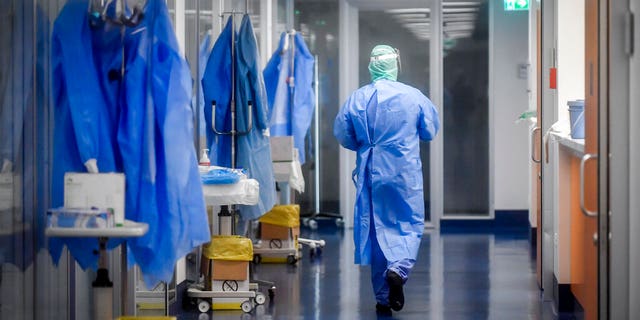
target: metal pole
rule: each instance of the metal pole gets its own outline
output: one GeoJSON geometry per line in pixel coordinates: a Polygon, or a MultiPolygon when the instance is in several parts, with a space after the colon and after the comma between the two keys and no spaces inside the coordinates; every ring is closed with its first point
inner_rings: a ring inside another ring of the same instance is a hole
{"type": "Polygon", "coordinates": [[[315,166],[315,171],[314,173],[315,177],[314,181],[315,195],[315,213],[320,213],[320,174],[319,172],[321,167],[320,158],[319,131],[319,119],[320,115],[319,108],[319,98],[318,96],[319,92],[318,85],[319,87],[318,78],[318,57],[316,54],[315,58],[314,69],[314,88],[315,94],[314,127],[314,144],[315,166]]]}
{"type": "Polygon", "coordinates": [[[231,167],[234,168],[236,167],[236,154],[235,145],[236,135],[235,137],[236,129],[236,100],[235,79],[236,66],[235,49],[235,14],[231,14],[230,18],[232,23],[231,51],[231,88],[232,92],[231,93],[231,167]]]}
{"type": "Polygon", "coordinates": [[[292,0],[286,0],[286,30],[292,30],[294,27],[294,1],[292,0]]]}
{"type": "MultiPolygon", "coordinates": [[[[200,108],[205,106],[200,106],[200,88],[201,84],[200,63],[200,55],[199,52],[196,56],[196,81],[195,90],[196,102],[194,115],[195,119],[194,124],[195,122],[194,142],[196,150],[196,159],[198,156],[201,145],[200,142],[200,108]]],[[[196,1],[196,30],[195,34],[196,44],[200,44],[200,1],[196,1]]]]}
{"type": "Polygon", "coordinates": [[[176,34],[177,40],[179,44],[180,49],[180,53],[184,55],[186,51],[185,52],[186,45],[185,36],[186,34],[185,29],[186,31],[185,1],[175,1],[175,24],[176,34]]]}
{"type": "MultiPolygon", "coordinates": [[[[290,37],[291,49],[289,53],[290,55],[290,67],[289,71],[290,77],[289,76],[290,102],[290,114],[289,112],[290,119],[289,123],[291,136],[294,134],[293,129],[293,121],[294,105],[295,83],[295,58],[296,50],[295,37],[295,33],[292,28],[290,31],[291,32],[288,36],[290,37]]],[[[305,152],[302,149],[301,152],[305,152]]]]}

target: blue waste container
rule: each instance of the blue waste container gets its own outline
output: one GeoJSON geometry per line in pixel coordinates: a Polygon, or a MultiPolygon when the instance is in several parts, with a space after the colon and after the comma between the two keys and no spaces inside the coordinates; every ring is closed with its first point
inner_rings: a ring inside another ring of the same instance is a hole
{"type": "Polygon", "coordinates": [[[569,111],[570,115],[571,135],[572,139],[584,139],[585,135],[584,129],[585,125],[584,116],[584,100],[576,100],[572,101],[568,101],[569,111]]]}

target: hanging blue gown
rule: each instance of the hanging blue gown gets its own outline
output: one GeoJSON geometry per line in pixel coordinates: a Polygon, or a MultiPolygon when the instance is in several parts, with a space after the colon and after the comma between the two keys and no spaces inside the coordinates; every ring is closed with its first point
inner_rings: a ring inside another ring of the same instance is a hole
{"type": "Polygon", "coordinates": [[[230,109],[231,97],[231,44],[232,32],[234,32],[230,18],[215,43],[208,57],[202,78],[202,92],[204,99],[203,105],[206,128],[207,146],[209,146],[209,157],[212,165],[217,165],[227,167],[231,167],[231,138],[227,135],[219,135],[214,132],[212,125],[213,101],[216,105],[216,110],[215,129],[219,132],[229,132],[231,129],[231,119],[230,112],[224,110],[230,109]]]}
{"type": "MultiPolygon", "coordinates": [[[[240,216],[246,220],[256,219],[271,209],[275,203],[275,185],[268,137],[263,134],[268,127],[268,110],[263,78],[260,65],[257,44],[249,16],[245,15],[242,20],[237,37],[236,54],[236,92],[237,130],[241,132],[246,130],[249,126],[248,119],[248,102],[252,103],[251,109],[253,126],[249,134],[237,136],[237,167],[246,169],[249,177],[257,180],[260,185],[260,196],[259,203],[254,206],[240,206],[240,216]]],[[[209,58],[202,82],[205,101],[205,118],[207,122],[207,134],[212,164],[230,166],[230,140],[228,136],[218,136],[211,130],[211,101],[217,101],[216,114],[216,130],[227,132],[230,130],[231,72],[231,32],[235,32],[230,19],[216,42],[209,58]]]]}
{"type": "Polygon", "coordinates": [[[199,72],[199,78],[194,85],[200,86],[199,87],[198,97],[193,96],[192,100],[193,110],[199,114],[199,121],[200,125],[199,132],[200,138],[206,138],[207,131],[206,130],[206,122],[204,114],[204,97],[202,89],[202,80],[206,66],[208,58],[210,54],[211,45],[213,40],[210,34],[208,32],[200,45],[199,52],[199,64],[198,68],[199,72]]]}
{"type": "MultiPolygon", "coordinates": [[[[138,144],[128,135],[118,136],[121,149],[126,143],[130,148],[140,147],[142,170],[139,178],[140,188],[136,204],[131,204],[139,210],[127,211],[132,220],[149,223],[149,232],[143,237],[129,241],[129,246],[148,284],[160,281],[170,281],[176,261],[200,245],[210,241],[210,235],[198,169],[197,155],[193,142],[193,112],[190,107],[192,84],[189,66],[180,51],[165,1],[161,0],[149,0],[146,7],[144,18],[138,27],[130,30],[124,46],[129,50],[125,82],[126,106],[131,109],[131,114],[142,115],[143,122],[130,123],[122,116],[120,128],[144,128],[132,133],[140,138],[142,143],[138,144]],[[146,202],[155,195],[155,206],[146,202]]],[[[133,162],[125,161],[125,173],[136,168],[139,159],[132,158],[133,162]]],[[[130,204],[136,199],[128,199],[130,204]]]]}
{"type": "Polygon", "coordinates": [[[294,136],[294,146],[298,149],[300,163],[305,163],[305,137],[310,128],[315,106],[315,93],[313,85],[314,58],[308,49],[301,34],[296,32],[292,37],[286,33],[282,33],[279,46],[267,64],[263,71],[270,110],[270,132],[272,136],[294,136]],[[288,79],[291,74],[291,61],[292,57],[294,61],[293,70],[294,82],[290,83],[288,79]]]}
{"type": "MultiPolygon", "coordinates": [[[[53,76],[54,117],[55,121],[52,184],[52,207],[63,207],[64,174],[68,172],[86,172],[85,163],[91,159],[96,159],[99,172],[118,172],[116,136],[118,116],[117,95],[117,82],[109,80],[109,70],[122,62],[118,49],[120,30],[92,29],[87,22],[87,1],[73,0],[67,3],[54,23],[51,60],[53,76]]],[[[82,268],[97,268],[97,255],[92,252],[98,249],[97,239],[88,238],[68,239],[56,238],[49,238],[49,248],[54,261],[58,262],[64,243],[82,268]]]]}
{"type": "MultiPolygon", "coordinates": [[[[148,285],[171,280],[176,261],[201,244],[210,241],[208,225],[193,143],[193,114],[190,108],[191,86],[190,69],[180,53],[165,2],[161,0],[149,0],[144,10],[144,17],[138,26],[126,29],[124,40],[125,56],[125,75],[120,76],[122,42],[119,29],[108,26],[79,35],[69,29],[88,29],[86,9],[87,2],[68,2],[56,23],[63,26],[53,33],[59,40],[58,45],[63,54],[76,49],[76,56],[67,56],[54,51],[54,56],[62,72],[57,76],[75,85],[56,89],[56,117],[66,115],[84,120],[89,116],[105,114],[104,110],[115,110],[105,116],[104,125],[98,126],[104,133],[98,135],[109,137],[109,144],[100,144],[100,152],[110,152],[114,160],[113,169],[105,168],[98,159],[99,171],[124,171],[126,178],[126,219],[147,223],[150,229],[144,237],[128,239],[131,261],[138,264],[148,285]],[[81,106],[92,106],[91,112],[74,112],[80,107],[74,103],[83,99],[93,99],[81,106]],[[93,44],[93,52],[85,52],[88,43],[93,44]],[[80,82],[86,91],[76,90],[80,82]]],[[[90,136],[90,126],[78,126],[76,122],[67,121],[58,126],[66,135],[56,135],[56,143],[61,144],[55,151],[56,155],[70,153],[75,146],[58,142],[90,136]]],[[[58,176],[68,171],[84,171],[81,160],[69,156],[54,163],[54,171],[59,171],[58,176]],[[70,162],[76,166],[68,170],[70,162]]],[[[86,252],[75,252],[74,257],[84,258],[86,252]]],[[[87,144],[95,146],[101,141],[88,140],[87,144]]]]}

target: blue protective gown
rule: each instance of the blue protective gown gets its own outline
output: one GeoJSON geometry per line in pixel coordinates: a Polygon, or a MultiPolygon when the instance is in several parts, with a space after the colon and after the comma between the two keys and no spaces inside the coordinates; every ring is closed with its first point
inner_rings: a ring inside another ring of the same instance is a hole
{"type": "Polygon", "coordinates": [[[354,92],[341,108],[334,122],[334,135],[343,147],[357,152],[357,163],[353,174],[356,184],[356,195],[354,220],[355,264],[371,265],[374,289],[380,303],[387,304],[385,295],[388,291],[384,277],[373,277],[374,273],[381,276],[388,270],[393,270],[406,280],[417,255],[424,227],[424,204],[422,172],[422,165],[420,157],[419,140],[431,141],[439,129],[438,113],[431,101],[418,90],[399,82],[382,79],[363,87],[354,92]]]}
{"type": "MultiPolygon", "coordinates": [[[[128,240],[131,260],[139,265],[149,286],[159,281],[170,281],[176,261],[197,246],[210,240],[208,225],[193,143],[192,112],[190,108],[191,84],[189,67],[180,53],[165,2],[161,0],[149,0],[144,10],[144,18],[139,26],[127,29],[123,43],[119,29],[108,25],[98,28],[90,28],[87,22],[86,1],[68,3],[57,20],[54,32],[54,59],[57,72],[53,83],[65,84],[53,88],[56,98],[56,144],[53,183],[67,171],[84,171],[82,152],[76,151],[75,141],[86,141],[87,149],[93,148],[111,156],[112,163],[98,158],[98,166],[101,172],[110,171],[124,172],[126,177],[126,219],[149,224],[149,232],[142,237],[128,240]],[[125,77],[119,76],[123,58],[121,49],[124,44],[125,77]],[[103,125],[93,125],[98,114],[103,125]],[[86,30],[82,34],[73,30],[86,30]],[[101,132],[93,132],[96,126],[101,132]],[[107,138],[109,143],[100,143],[107,138]]],[[[70,246],[75,258],[89,263],[82,266],[95,266],[95,259],[88,259],[82,247],[75,250],[70,246]]],[[[54,201],[61,205],[62,185],[57,191],[54,187],[54,201]]]]}
{"type": "MultiPolygon", "coordinates": [[[[65,172],[87,172],[84,163],[91,159],[96,159],[99,172],[118,172],[116,136],[118,116],[117,95],[117,84],[108,79],[108,70],[121,63],[121,57],[117,49],[120,39],[118,30],[92,29],[87,22],[87,1],[74,0],[67,3],[54,23],[52,39],[52,80],[54,103],[54,118],[55,124],[53,148],[54,148],[52,181],[52,207],[63,207],[64,179],[65,172]]],[[[82,268],[97,268],[97,256],[92,252],[98,248],[97,239],[70,239],[50,238],[48,244],[54,261],[58,261],[64,243],[82,268]]]]}
{"type": "Polygon", "coordinates": [[[217,165],[227,167],[231,167],[231,158],[230,154],[231,146],[231,138],[226,135],[218,135],[213,131],[212,114],[212,105],[215,101],[216,109],[215,129],[219,132],[229,132],[231,129],[231,116],[229,111],[231,102],[231,44],[232,32],[234,32],[231,19],[230,18],[219,36],[206,60],[206,66],[202,78],[202,92],[204,99],[203,105],[206,128],[207,146],[210,146],[209,157],[212,165],[217,165]]]}
{"type": "Polygon", "coordinates": [[[128,197],[128,207],[139,208],[134,211],[128,209],[126,217],[149,224],[149,232],[143,237],[131,240],[129,244],[136,262],[140,267],[148,284],[160,281],[170,281],[177,260],[202,244],[210,241],[210,234],[198,168],[197,154],[193,144],[193,112],[190,107],[192,84],[189,66],[180,51],[166,4],[164,0],[149,0],[146,5],[144,18],[138,27],[128,30],[125,46],[128,50],[127,70],[125,76],[125,86],[126,106],[133,121],[121,116],[120,128],[126,127],[132,130],[117,137],[124,157],[124,173],[140,171],[139,176],[134,175],[128,182],[138,178],[140,188],[136,198],[128,197]],[[130,161],[126,160],[125,146],[131,149],[130,161]],[[155,196],[155,203],[147,203],[155,196]],[[137,147],[139,158],[135,157],[137,147]]]}
{"type": "Polygon", "coordinates": [[[310,127],[315,105],[315,93],[313,85],[314,58],[308,49],[301,34],[296,32],[293,36],[282,32],[279,46],[266,66],[264,72],[264,76],[270,111],[270,132],[272,136],[294,136],[294,146],[298,149],[300,163],[305,163],[305,137],[310,127]],[[291,59],[293,59],[293,72],[291,68],[291,59]],[[289,80],[293,75],[293,82],[289,80]]]}
{"type": "Polygon", "coordinates": [[[199,63],[198,70],[199,78],[194,85],[199,86],[198,97],[193,96],[192,100],[193,108],[199,114],[200,132],[199,132],[201,139],[206,137],[207,132],[206,129],[206,122],[204,114],[204,97],[202,89],[202,80],[210,52],[213,39],[208,32],[200,45],[199,52],[199,63]]]}
{"type": "MultiPolygon", "coordinates": [[[[236,153],[236,167],[246,169],[249,177],[257,180],[260,185],[260,196],[259,203],[254,206],[240,206],[240,216],[246,220],[256,219],[271,209],[275,203],[275,183],[271,159],[269,139],[263,134],[268,127],[267,102],[263,78],[260,65],[257,44],[249,16],[245,15],[242,20],[236,39],[236,90],[237,130],[241,132],[248,128],[248,103],[252,102],[252,116],[253,128],[248,134],[237,136],[236,153]]],[[[231,148],[229,136],[219,136],[214,133],[211,127],[212,120],[211,101],[216,101],[216,130],[227,132],[231,130],[231,87],[230,83],[231,75],[231,33],[235,32],[230,19],[216,42],[209,58],[202,82],[205,102],[205,117],[207,125],[207,143],[211,146],[210,157],[212,164],[230,167],[231,148]]]]}

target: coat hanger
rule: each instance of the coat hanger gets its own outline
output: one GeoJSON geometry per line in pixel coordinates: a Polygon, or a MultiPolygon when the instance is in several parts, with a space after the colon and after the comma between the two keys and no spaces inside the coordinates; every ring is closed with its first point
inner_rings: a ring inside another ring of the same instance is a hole
{"type": "Polygon", "coordinates": [[[96,27],[101,26],[104,22],[125,27],[134,27],[141,23],[144,15],[143,9],[146,4],[146,0],[138,1],[131,6],[130,1],[122,0],[91,0],[89,4],[88,12],[91,26],[96,27]],[[113,7],[115,5],[115,16],[109,15],[109,9],[113,7]]]}

